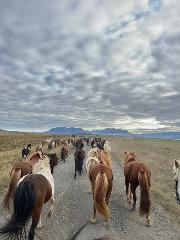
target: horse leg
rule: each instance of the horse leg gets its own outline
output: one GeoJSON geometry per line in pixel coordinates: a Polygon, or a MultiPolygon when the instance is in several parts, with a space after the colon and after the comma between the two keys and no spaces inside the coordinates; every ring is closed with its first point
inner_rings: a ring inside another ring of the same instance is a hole
{"type": "Polygon", "coordinates": [[[109,202],[109,201],[112,189],[112,182],[109,182],[109,184],[106,196],[106,202],[108,206],[109,202]]]}
{"type": "Polygon", "coordinates": [[[41,216],[40,214],[38,225],[37,223],[37,228],[40,229],[42,228],[42,225],[41,216]]]}
{"type": "Polygon", "coordinates": [[[75,170],[74,179],[76,179],[76,168],[75,170]]]}
{"type": "Polygon", "coordinates": [[[95,205],[94,203],[93,212],[93,217],[91,217],[91,223],[95,224],[96,222],[96,210],[95,205]]]}
{"type": "Polygon", "coordinates": [[[125,179],[126,191],[127,201],[130,205],[131,203],[131,201],[129,197],[129,184],[130,186],[129,181],[126,177],[125,179]]]}
{"type": "Polygon", "coordinates": [[[92,184],[90,184],[90,187],[88,191],[89,194],[92,194],[92,184]]]}
{"type": "Polygon", "coordinates": [[[147,226],[151,226],[151,222],[150,215],[149,212],[146,216],[146,224],[147,226]]]}
{"type": "Polygon", "coordinates": [[[53,213],[54,209],[54,205],[55,201],[54,195],[50,200],[51,205],[49,210],[48,217],[51,217],[53,213]]]}
{"type": "Polygon", "coordinates": [[[136,186],[135,186],[131,184],[130,187],[131,185],[131,191],[133,195],[133,210],[137,209],[136,208],[136,198],[137,200],[136,195],[136,186]]]}
{"type": "Polygon", "coordinates": [[[38,220],[32,220],[32,222],[30,230],[28,236],[28,240],[33,240],[34,239],[35,231],[36,228],[38,224],[38,220]]]}
{"type": "Polygon", "coordinates": [[[28,240],[32,240],[34,239],[35,231],[36,227],[38,227],[40,221],[41,226],[42,228],[41,215],[43,203],[42,206],[38,208],[39,207],[35,208],[35,209],[32,214],[32,222],[30,230],[28,236],[28,240]]]}

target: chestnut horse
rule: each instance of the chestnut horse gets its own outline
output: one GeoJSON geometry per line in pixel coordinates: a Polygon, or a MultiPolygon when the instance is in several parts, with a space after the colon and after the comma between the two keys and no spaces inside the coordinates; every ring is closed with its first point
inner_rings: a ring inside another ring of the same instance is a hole
{"type": "Polygon", "coordinates": [[[91,187],[93,195],[94,207],[93,216],[91,219],[92,224],[96,223],[96,212],[98,212],[107,220],[109,219],[111,215],[108,207],[109,199],[111,194],[112,188],[113,176],[111,166],[111,159],[106,154],[102,149],[99,154],[99,163],[94,165],[89,174],[89,176],[91,183],[91,187]]]}
{"type": "Polygon", "coordinates": [[[46,155],[45,158],[41,160],[35,165],[33,169],[33,173],[23,177],[19,182],[14,195],[14,211],[10,218],[4,227],[0,228],[0,235],[5,236],[9,239],[22,239],[26,238],[26,229],[28,223],[31,217],[32,219],[31,227],[28,236],[28,240],[34,240],[35,231],[36,227],[42,227],[41,218],[42,209],[44,204],[50,200],[51,200],[51,205],[49,215],[51,215],[53,211],[54,197],[54,180],[51,173],[50,164],[50,160],[46,155]]]}
{"type": "Polygon", "coordinates": [[[3,200],[4,206],[4,208],[10,210],[10,202],[12,198],[14,192],[16,188],[17,184],[20,179],[21,178],[26,175],[32,173],[32,169],[35,164],[42,158],[42,154],[39,152],[35,152],[37,153],[32,154],[30,158],[23,162],[16,163],[14,167],[12,169],[10,173],[10,182],[8,188],[8,189],[3,200]]]}
{"type": "Polygon", "coordinates": [[[96,211],[98,211],[106,220],[110,218],[111,215],[108,207],[109,199],[111,194],[112,188],[112,183],[113,179],[112,170],[109,166],[105,165],[102,161],[101,163],[95,165],[92,170],[90,174],[90,178],[93,195],[94,207],[93,218],[92,216],[91,221],[93,224],[96,223],[96,211]]]}
{"type": "Polygon", "coordinates": [[[151,206],[150,193],[149,191],[151,186],[151,182],[150,180],[151,174],[150,170],[147,166],[147,165],[143,163],[137,162],[135,158],[135,154],[131,152],[127,153],[125,152],[124,166],[124,170],[125,180],[126,190],[127,200],[130,201],[131,196],[131,192],[133,196],[133,209],[137,208],[136,207],[136,189],[139,184],[140,186],[140,193],[141,191],[140,198],[140,203],[139,212],[140,216],[146,216],[146,222],[147,226],[151,226],[150,216],[151,206]],[[130,192],[130,199],[129,196],[129,190],[130,192]]]}

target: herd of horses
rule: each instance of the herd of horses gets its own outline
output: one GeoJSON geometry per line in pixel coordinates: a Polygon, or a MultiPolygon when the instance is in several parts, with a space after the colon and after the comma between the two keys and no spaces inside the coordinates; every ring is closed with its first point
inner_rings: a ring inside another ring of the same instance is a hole
{"type": "MultiPolygon", "coordinates": [[[[36,147],[36,151],[29,156],[31,149],[31,143],[26,147],[22,150],[22,156],[28,158],[15,164],[10,173],[10,179],[8,188],[4,197],[4,208],[10,211],[11,216],[5,225],[0,228],[0,235],[10,240],[15,239],[26,239],[33,240],[35,235],[35,228],[42,228],[41,216],[44,204],[50,201],[50,206],[48,216],[52,216],[55,200],[54,196],[55,190],[53,174],[55,166],[57,166],[59,160],[56,154],[50,151],[61,145],[61,152],[60,157],[63,162],[67,158],[70,144],[74,147],[75,151],[74,155],[75,167],[74,178],[77,178],[77,171],[81,176],[83,169],[83,164],[86,156],[86,161],[85,166],[90,185],[88,192],[92,194],[93,208],[93,213],[91,219],[91,223],[95,224],[97,213],[101,214],[107,221],[111,216],[109,206],[109,202],[113,186],[113,173],[112,166],[111,147],[108,141],[100,138],[78,137],[73,136],[67,140],[51,140],[44,141],[36,147]],[[85,153],[84,146],[85,143],[91,147],[87,154],[85,153]],[[43,153],[43,148],[46,143],[50,153],[43,153]],[[27,233],[27,226],[30,219],[32,220],[29,232],[27,233]],[[29,149],[26,153],[24,149],[29,149]]],[[[136,188],[140,185],[140,197],[139,212],[140,216],[145,216],[147,226],[151,225],[150,215],[151,211],[150,189],[151,185],[151,173],[149,167],[144,163],[137,161],[136,157],[134,152],[125,152],[123,161],[124,163],[124,171],[126,194],[128,203],[133,203],[132,208],[136,210],[136,188]]],[[[180,203],[180,160],[175,160],[173,167],[174,175],[174,179],[176,182],[176,200],[180,203]]]]}

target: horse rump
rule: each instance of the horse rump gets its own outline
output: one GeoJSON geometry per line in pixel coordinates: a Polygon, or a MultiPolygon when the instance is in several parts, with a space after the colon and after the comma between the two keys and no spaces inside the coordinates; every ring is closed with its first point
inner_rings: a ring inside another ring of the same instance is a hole
{"type": "Polygon", "coordinates": [[[1,229],[0,227],[0,235],[2,235],[6,237],[10,240],[11,239],[24,239],[26,236],[26,227],[29,220],[32,214],[33,208],[35,204],[36,200],[35,190],[34,189],[34,185],[28,181],[22,181],[18,186],[15,192],[14,197],[14,202],[13,200],[14,206],[14,210],[12,215],[10,219],[1,229]]]}
{"type": "Polygon", "coordinates": [[[94,191],[94,204],[96,209],[105,219],[109,219],[111,215],[110,211],[106,202],[106,196],[108,189],[108,182],[106,174],[107,173],[101,172],[97,175],[95,182],[94,191]]]}
{"type": "Polygon", "coordinates": [[[103,165],[102,163],[95,165],[90,174],[90,179],[92,186],[93,195],[94,207],[94,215],[92,219],[91,220],[92,224],[96,222],[96,209],[106,220],[108,219],[112,216],[108,207],[108,204],[112,189],[112,184],[113,178],[112,171],[110,167],[104,165],[104,164],[103,165]]]}

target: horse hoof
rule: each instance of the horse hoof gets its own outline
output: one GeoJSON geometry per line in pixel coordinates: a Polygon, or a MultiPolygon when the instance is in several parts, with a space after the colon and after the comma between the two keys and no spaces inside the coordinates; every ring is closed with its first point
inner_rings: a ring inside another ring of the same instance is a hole
{"type": "Polygon", "coordinates": [[[89,194],[92,194],[92,191],[88,191],[89,194]]]}
{"type": "Polygon", "coordinates": [[[37,228],[40,229],[42,228],[42,223],[38,223],[37,228]]]}
{"type": "Polygon", "coordinates": [[[127,201],[130,205],[131,204],[131,200],[129,199],[127,199],[127,201]]]}
{"type": "Polygon", "coordinates": [[[94,224],[96,223],[96,218],[91,218],[91,223],[94,224]]]}
{"type": "Polygon", "coordinates": [[[151,221],[148,221],[146,224],[147,227],[151,227],[151,221]]]}
{"type": "Polygon", "coordinates": [[[52,215],[53,213],[53,212],[51,209],[48,214],[49,219],[52,215]]]}

